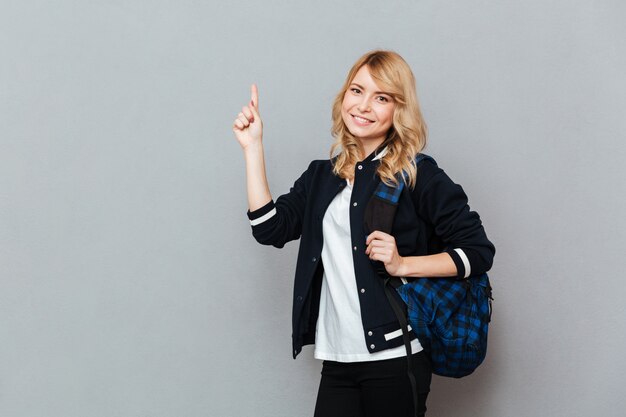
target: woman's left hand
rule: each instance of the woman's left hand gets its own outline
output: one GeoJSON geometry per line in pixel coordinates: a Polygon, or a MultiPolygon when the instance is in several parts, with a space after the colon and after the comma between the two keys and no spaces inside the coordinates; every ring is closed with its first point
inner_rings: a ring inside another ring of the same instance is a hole
{"type": "Polygon", "coordinates": [[[367,247],[365,252],[369,257],[370,259],[383,262],[386,270],[391,276],[402,276],[401,269],[402,269],[403,259],[398,252],[394,237],[386,233],[379,231],[375,231],[367,236],[366,243],[367,247]]]}

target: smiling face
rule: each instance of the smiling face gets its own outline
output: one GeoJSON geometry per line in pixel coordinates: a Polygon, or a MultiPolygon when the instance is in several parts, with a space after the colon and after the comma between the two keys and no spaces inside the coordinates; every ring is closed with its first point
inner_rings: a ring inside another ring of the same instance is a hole
{"type": "Polygon", "coordinates": [[[345,93],[343,98],[341,112],[344,123],[352,135],[359,140],[366,150],[373,150],[384,141],[389,130],[392,126],[395,103],[391,95],[385,92],[379,87],[371,76],[368,67],[365,65],[359,69],[345,93]]]}

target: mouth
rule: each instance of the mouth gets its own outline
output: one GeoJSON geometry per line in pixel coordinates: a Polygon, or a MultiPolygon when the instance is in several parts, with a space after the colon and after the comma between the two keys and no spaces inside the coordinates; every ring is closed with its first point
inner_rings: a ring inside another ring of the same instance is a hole
{"type": "Polygon", "coordinates": [[[360,125],[368,125],[375,122],[372,120],[351,114],[351,117],[360,125]]]}

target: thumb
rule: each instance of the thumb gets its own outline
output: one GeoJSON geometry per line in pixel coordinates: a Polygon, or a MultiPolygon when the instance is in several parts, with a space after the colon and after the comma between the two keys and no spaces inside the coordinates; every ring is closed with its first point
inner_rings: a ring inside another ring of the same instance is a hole
{"type": "Polygon", "coordinates": [[[255,119],[251,121],[254,122],[258,120],[261,120],[261,116],[259,113],[259,112],[256,107],[252,105],[252,100],[250,103],[250,110],[252,113],[252,117],[255,119]]]}
{"type": "Polygon", "coordinates": [[[260,120],[260,115],[256,106],[256,104],[255,106],[251,100],[249,107],[253,115],[255,121],[256,120],[260,120]]]}

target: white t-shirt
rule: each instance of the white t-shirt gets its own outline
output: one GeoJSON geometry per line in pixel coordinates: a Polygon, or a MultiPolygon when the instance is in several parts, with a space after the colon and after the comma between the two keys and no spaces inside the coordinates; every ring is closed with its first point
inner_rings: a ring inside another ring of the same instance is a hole
{"type": "MultiPolygon", "coordinates": [[[[347,362],[371,361],[406,356],[405,345],[373,353],[368,351],[362,325],[359,299],[353,262],[349,215],[352,184],[347,180],[347,186],[337,194],[327,209],[323,219],[323,247],[321,255],[324,269],[321,293],[319,315],[317,322],[314,356],[316,359],[347,362]]],[[[416,338],[411,343],[413,354],[421,351],[422,347],[416,338]]]]}

